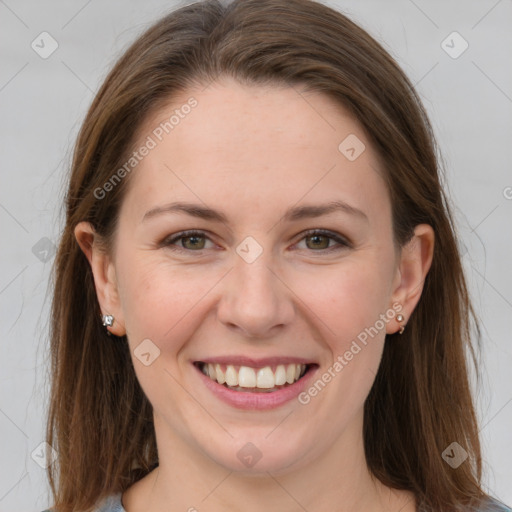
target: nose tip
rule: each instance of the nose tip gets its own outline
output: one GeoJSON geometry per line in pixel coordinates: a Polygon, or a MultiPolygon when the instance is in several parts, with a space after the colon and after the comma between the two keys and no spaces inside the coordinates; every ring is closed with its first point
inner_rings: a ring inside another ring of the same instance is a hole
{"type": "MultiPolygon", "coordinates": [[[[293,307],[283,285],[262,257],[260,252],[258,257],[249,264],[244,257],[240,257],[227,281],[218,310],[218,320],[233,329],[239,329],[247,338],[260,338],[274,335],[275,328],[283,328],[293,318],[293,307]]],[[[245,255],[249,254],[253,257],[258,251],[253,241],[248,240],[245,247],[242,243],[239,247],[248,249],[245,255]]]]}

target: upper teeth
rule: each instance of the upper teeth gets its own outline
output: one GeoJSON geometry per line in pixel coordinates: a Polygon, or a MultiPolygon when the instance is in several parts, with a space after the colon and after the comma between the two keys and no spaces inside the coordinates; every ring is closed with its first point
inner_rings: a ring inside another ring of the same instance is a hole
{"type": "Polygon", "coordinates": [[[287,383],[291,384],[298,380],[305,370],[307,365],[299,364],[278,365],[274,372],[270,366],[259,368],[254,368],[245,366],[241,366],[213,364],[202,364],[202,369],[203,373],[220,384],[226,383],[229,386],[237,386],[249,388],[257,387],[267,389],[287,383]]]}

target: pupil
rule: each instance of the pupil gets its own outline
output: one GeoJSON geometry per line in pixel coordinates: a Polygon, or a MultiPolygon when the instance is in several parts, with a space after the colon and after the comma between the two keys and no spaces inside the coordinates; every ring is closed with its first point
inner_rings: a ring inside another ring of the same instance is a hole
{"type": "MultiPolygon", "coordinates": [[[[321,239],[328,242],[327,238],[325,236],[321,235],[313,235],[309,238],[312,240],[316,240],[316,241],[312,243],[317,247],[319,246],[318,241],[320,238],[320,245],[322,245],[321,243],[321,239]]],[[[324,243],[322,248],[326,248],[324,243]]]]}
{"type": "Polygon", "coordinates": [[[199,236],[193,235],[195,236],[189,236],[184,239],[186,240],[193,241],[191,245],[193,246],[191,247],[196,247],[198,246],[197,241],[202,238],[199,236]]]}

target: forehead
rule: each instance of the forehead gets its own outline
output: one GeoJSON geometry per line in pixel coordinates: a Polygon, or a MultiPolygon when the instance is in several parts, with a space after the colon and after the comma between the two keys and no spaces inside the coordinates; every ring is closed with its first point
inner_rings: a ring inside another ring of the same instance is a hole
{"type": "Polygon", "coordinates": [[[206,86],[192,88],[175,95],[170,103],[150,116],[140,128],[136,148],[151,140],[152,149],[141,160],[132,174],[128,194],[134,208],[140,211],[157,203],[177,199],[192,199],[227,206],[234,203],[241,215],[245,205],[249,210],[256,202],[279,206],[304,200],[310,201],[343,199],[359,208],[365,206],[382,211],[387,195],[378,159],[363,128],[341,105],[322,93],[305,91],[299,87],[242,85],[231,79],[226,78],[206,86]]]}

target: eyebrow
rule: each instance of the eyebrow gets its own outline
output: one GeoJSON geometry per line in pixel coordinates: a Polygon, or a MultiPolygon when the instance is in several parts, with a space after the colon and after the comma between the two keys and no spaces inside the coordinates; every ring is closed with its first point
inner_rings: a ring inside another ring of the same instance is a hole
{"type": "MultiPolygon", "coordinates": [[[[335,212],[343,212],[350,215],[358,217],[368,222],[368,217],[364,212],[340,200],[336,200],[322,205],[308,205],[293,207],[287,210],[282,219],[287,222],[296,221],[308,218],[315,218],[335,212]]],[[[199,204],[183,202],[175,202],[156,207],[146,212],[142,218],[142,222],[159,215],[169,213],[184,213],[188,215],[206,220],[221,222],[227,224],[229,223],[227,216],[219,211],[199,204]]]]}

